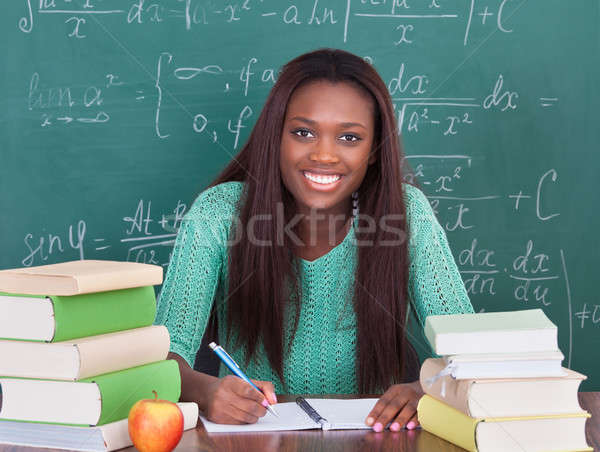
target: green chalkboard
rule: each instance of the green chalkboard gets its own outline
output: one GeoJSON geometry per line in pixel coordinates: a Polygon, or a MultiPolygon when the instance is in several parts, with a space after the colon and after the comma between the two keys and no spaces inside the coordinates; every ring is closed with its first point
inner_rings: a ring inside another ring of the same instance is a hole
{"type": "Polygon", "coordinates": [[[541,307],[559,327],[559,342],[567,365],[588,375],[585,390],[600,390],[600,364],[595,356],[600,343],[600,302],[597,294],[600,218],[597,182],[600,165],[598,114],[600,110],[600,8],[597,0],[254,0],[224,1],[190,0],[16,0],[5,3],[1,17],[2,67],[0,74],[0,268],[37,265],[81,258],[117,259],[157,263],[166,267],[177,228],[190,203],[243,145],[282,64],[298,54],[320,47],[344,48],[371,61],[386,82],[394,102],[407,159],[442,222],[477,312],[541,307]]]}

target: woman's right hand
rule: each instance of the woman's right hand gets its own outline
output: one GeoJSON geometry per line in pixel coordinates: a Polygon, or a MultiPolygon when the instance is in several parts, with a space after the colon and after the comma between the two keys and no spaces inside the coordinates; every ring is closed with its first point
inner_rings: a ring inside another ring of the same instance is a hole
{"type": "Polygon", "coordinates": [[[266,405],[277,403],[274,388],[271,382],[251,380],[265,395],[259,392],[246,382],[236,376],[229,375],[209,383],[206,389],[205,417],[212,422],[224,424],[245,424],[256,423],[258,419],[266,414],[266,405]]]}

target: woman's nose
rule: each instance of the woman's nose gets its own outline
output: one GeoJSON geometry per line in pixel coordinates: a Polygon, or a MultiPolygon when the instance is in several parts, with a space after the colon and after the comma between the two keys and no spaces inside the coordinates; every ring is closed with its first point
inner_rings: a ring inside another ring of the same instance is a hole
{"type": "Polygon", "coordinates": [[[335,142],[331,140],[319,140],[315,146],[312,150],[310,154],[310,160],[328,163],[334,163],[338,161],[338,159],[335,148],[335,142]]]}

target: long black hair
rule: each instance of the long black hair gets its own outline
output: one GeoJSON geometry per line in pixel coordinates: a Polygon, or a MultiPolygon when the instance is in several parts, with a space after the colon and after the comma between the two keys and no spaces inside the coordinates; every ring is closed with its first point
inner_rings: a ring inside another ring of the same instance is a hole
{"type": "MultiPolygon", "coordinates": [[[[266,101],[246,144],[210,186],[229,181],[245,181],[245,190],[237,224],[245,227],[250,219],[258,215],[276,215],[276,206],[283,204],[289,211],[295,203],[283,183],[279,165],[281,140],[286,108],[294,90],[306,83],[319,80],[335,83],[347,82],[359,87],[372,97],[375,107],[375,137],[373,151],[377,161],[369,166],[359,190],[360,215],[369,215],[378,225],[385,214],[387,228],[378,227],[372,232],[357,231],[357,242],[371,244],[359,247],[353,301],[357,322],[356,362],[359,390],[364,393],[377,391],[404,380],[405,362],[408,348],[405,329],[409,259],[406,239],[393,246],[386,245],[386,241],[398,241],[397,231],[401,231],[408,237],[401,172],[402,152],[392,102],[386,86],[374,68],[361,58],[348,52],[334,49],[320,49],[297,57],[284,66],[266,101]]],[[[287,303],[300,303],[301,297],[293,248],[288,237],[278,246],[255,246],[245,235],[229,249],[229,289],[236,288],[227,296],[227,332],[234,331],[239,344],[245,344],[248,360],[256,353],[259,342],[263,345],[271,365],[283,382],[284,338],[284,318],[287,303]]],[[[255,239],[277,243],[277,223],[261,221],[253,226],[255,239]]],[[[296,308],[295,331],[300,310],[299,304],[296,308]]],[[[285,212],[287,219],[295,212],[285,212]]]]}

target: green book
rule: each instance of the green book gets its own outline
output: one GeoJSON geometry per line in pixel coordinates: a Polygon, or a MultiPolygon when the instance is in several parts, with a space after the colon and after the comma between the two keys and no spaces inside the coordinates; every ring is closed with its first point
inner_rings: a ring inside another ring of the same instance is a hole
{"type": "Polygon", "coordinates": [[[431,315],[426,318],[424,332],[435,353],[441,355],[541,352],[558,351],[557,327],[552,323],[541,309],[530,309],[517,311],[476,313],[466,314],[431,315]]]}
{"type": "Polygon", "coordinates": [[[0,338],[7,339],[55,342],[120,331],[152,325],[156,311],[156,298],[153,286],[147,286],[67,296],[51,295],[33,295],[15,294],[0,292],[0,338]]]}
{"type": "Polygon", "coordinates": [[[160,399],[178,402],[180,396],[181,386],[179,367],[175,360],[164,360],[153,363],[85,379],[77,382],[5,377],[0,377],[0,385],[3,391],[3,399],[0,411],[0,420],[4,420],[86,426],[98,426],[127,418],[131,407],[140,399],[154,399],[154,390],[160,399]]]}

